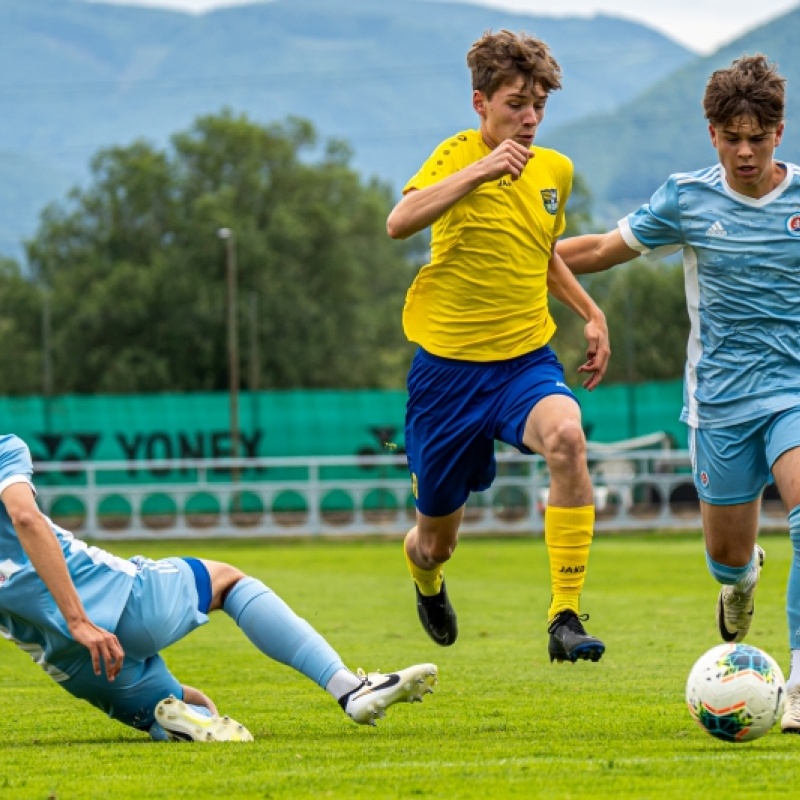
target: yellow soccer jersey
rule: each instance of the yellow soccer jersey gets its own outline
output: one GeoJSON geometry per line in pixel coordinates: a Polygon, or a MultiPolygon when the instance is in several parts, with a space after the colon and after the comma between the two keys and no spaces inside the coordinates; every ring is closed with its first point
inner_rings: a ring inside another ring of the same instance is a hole
{"type": "MultiPolygon", "coordinates": [[[[407,294],[402,323],[407,337],[437,356],[474,361],[501,360],[528,353],[548,343],[556,328],[548,309],[546,279],[552,245],[565,229],[565,208],[572,186],[573,167],[569,158],[555,151],[533,146],[533,156],[516,182],[506,176],[483,184],[451,207],[432,226],[431,261],[421,269],[407,294]]],[[[490,150],[477,130],[463,131],[442,143],[403,190],[424,189],[489,154],[490,150]]]]}

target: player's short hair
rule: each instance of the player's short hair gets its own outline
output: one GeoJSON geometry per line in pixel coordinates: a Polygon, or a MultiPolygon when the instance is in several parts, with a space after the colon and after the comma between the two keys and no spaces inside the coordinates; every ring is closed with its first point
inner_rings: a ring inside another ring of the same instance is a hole
{"type": "Polygon", "coordinates": [[[480,39],[474,42],[467,55],[467,64],[472,74],[472,89],[481,91],[489,99],[502,86],[522,76],[526,90],[532,90],[537,83],[546,94],[561,87],[561,69],[545,43],[523,32],[517,34],[504,29],[496,33],[487,30],[480,39]]]}
{"type": "Polygon", "coordinates": [[[784,120],[785,92],[786,79],[778,74],[776,64],[770,62],[764,54],[756,54],[735,59],[729,68],[717,70],[711,76],[706,86],[703,103],[706,118],[714,127],[723,126],[740,117],[752,117],[765,130],[775,129],[784,120]]]}

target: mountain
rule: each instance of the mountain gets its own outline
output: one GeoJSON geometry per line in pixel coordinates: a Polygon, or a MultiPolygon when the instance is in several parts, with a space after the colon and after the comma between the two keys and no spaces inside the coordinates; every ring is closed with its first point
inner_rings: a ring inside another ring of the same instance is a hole
{"type": "Polygon", "coordinates": [[[172,133],[187,128],[198,114],[218,112],[225,105],[264,124],[294,115],[311,119],[323,139],[344,138],[354,149],[353,165],[366,175],[376,175],[392,183],[397,191],[441,139],[475,123],[465,53],[486,28],[526,30],[548,41],[564,72],[564,89],[549,102],[547,126],[552,127],[593,114],[606,113],[694,58],[690,51],[645,26],[608,16],[580,18],[521,15],[459,3],[407,0],[379,3],[369,0],[283,0],[223,9],[200,15],[70,0],[0,0],[0,112],[4,120],[0,170],[0,251],[19,253],[18,240],[34,231],[40,209],[49,201],[63,199],[66,188],[85,178],[90,157],[99,149],[143,137],[163,147],[172,133]]]}
{"type": "Polygon", "coordinates": [[[746,34],[709,56],[693,59],[612,112],[595,115],[554,128],[543,129],[540,143],[561,150],[573,159],[576,170],[586,178],[594,198],[596,211],[605,224],[611,224],[649,198],[654,190],[672,173],[692,170],[716,163],[716,154],[711,145],[702,107],[702,98],[707,80],[714,70],[729,66],[733,59],[762,52],[778,64],[780,73],[788,80],[785,134],[777,152],[778,158],[800,163],[800,127],[794,123],[800,113],[800,54],[796,45],[800,38],[800,12],[799,8],[746,34]]]}

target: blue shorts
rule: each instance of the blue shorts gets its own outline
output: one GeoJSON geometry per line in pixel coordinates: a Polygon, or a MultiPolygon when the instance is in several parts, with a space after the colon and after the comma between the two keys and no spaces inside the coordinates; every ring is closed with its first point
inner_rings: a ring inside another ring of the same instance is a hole
{"type": "Polygon", "coordinates": [[[565,383],[563,369],[551,348],[547,345],[531,353],[504,361],[476,362],[442,358],[419,349],[414,358],[408,377],[408,397],[405,434],[405,443],[416,506],[426,516],[445,516],[463,506],[471,492],[488,489],[496,474],[494,441],[498,440],[513,446],[523,453],[532,453],[523,442],[526,421],[531,410],[542,398],[553,395],[565,395],[577,400],[565,383]]]}
{"type": "Polygon", "coordinates": [[[723,428],[705,429],[689,428],[689,441],[694,481],[701,500],[711,505],[730,505],[751,502],[760,496],[765,486],[772,481],[771,469],[776,460],[784,453],[800,445],[800,406],[744,423],[723,428]]]}
{"type": "Polygon", "coordinates": [[[171,695],[182,698],[181,684],[169,671],[159,651],[182,638],[207,621],[208,602],[202,610],[198,605],[210,584],[207,569],[195,559],[170,558],[157,561],[138,556],[130,560],[139,568],[130,595],[115,632],[125,653],[122,669],[114,681],[108,681],[104,674],[96,676],[87,652],[86,664],[60,684],[71,694],[90,703],[122,723],[141,729],[147,729],[153,724],[156,704],[171,695]]]}

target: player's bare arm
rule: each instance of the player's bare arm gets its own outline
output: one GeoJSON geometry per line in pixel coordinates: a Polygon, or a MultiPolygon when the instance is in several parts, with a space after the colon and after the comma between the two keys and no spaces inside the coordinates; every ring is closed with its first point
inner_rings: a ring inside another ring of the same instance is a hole
{"type": "Polygon", "coordinates": [[[506,175],[515,180],[519,177],[533,153],[521,144],[508,139],[490,152],[487,156],[433,185],[419,190],[411,190],[399,201],[387,219],[387,232],[392,239],[404,239],[428,227],[460,200],[482,184],[506,175]]]}
{"type": "Polygon", "coordinates": [[[583,387],[590,391],[600,383],[606,371],[611,353],[608,330],[605,315],[583,288],[555,250],[548,265],[548,292],[587,322],[583,330],[587,341],[586,362],[578,368],[578,372],[587,373],[589,377],[583,382],[583,387]]]}
{"type": "Polygon", "coordinates": [[[115,635],[95,625],[88,617],[71,579],[59,544],[45,517],[38,509],[30,486],[26,483],[15,483],[4,489],[0,497],[8,512],[20,542],[37,573],[51,594],[66,621],[72,637],[90,651],[95,674],[100,674],[102,661],[109,680],[113,680],[121,669],[124,653],[115,635]]]}
{"type": "Polygon", "coordinates": [[[628,246],[623,239],[620,230],[616,229],[604,234],[589,234],[560,240],[557,245],[557,253],[566,263],[570,271],[575,274],[584,274],[602,271],[635,258],[641,254],[628,246]]]}

